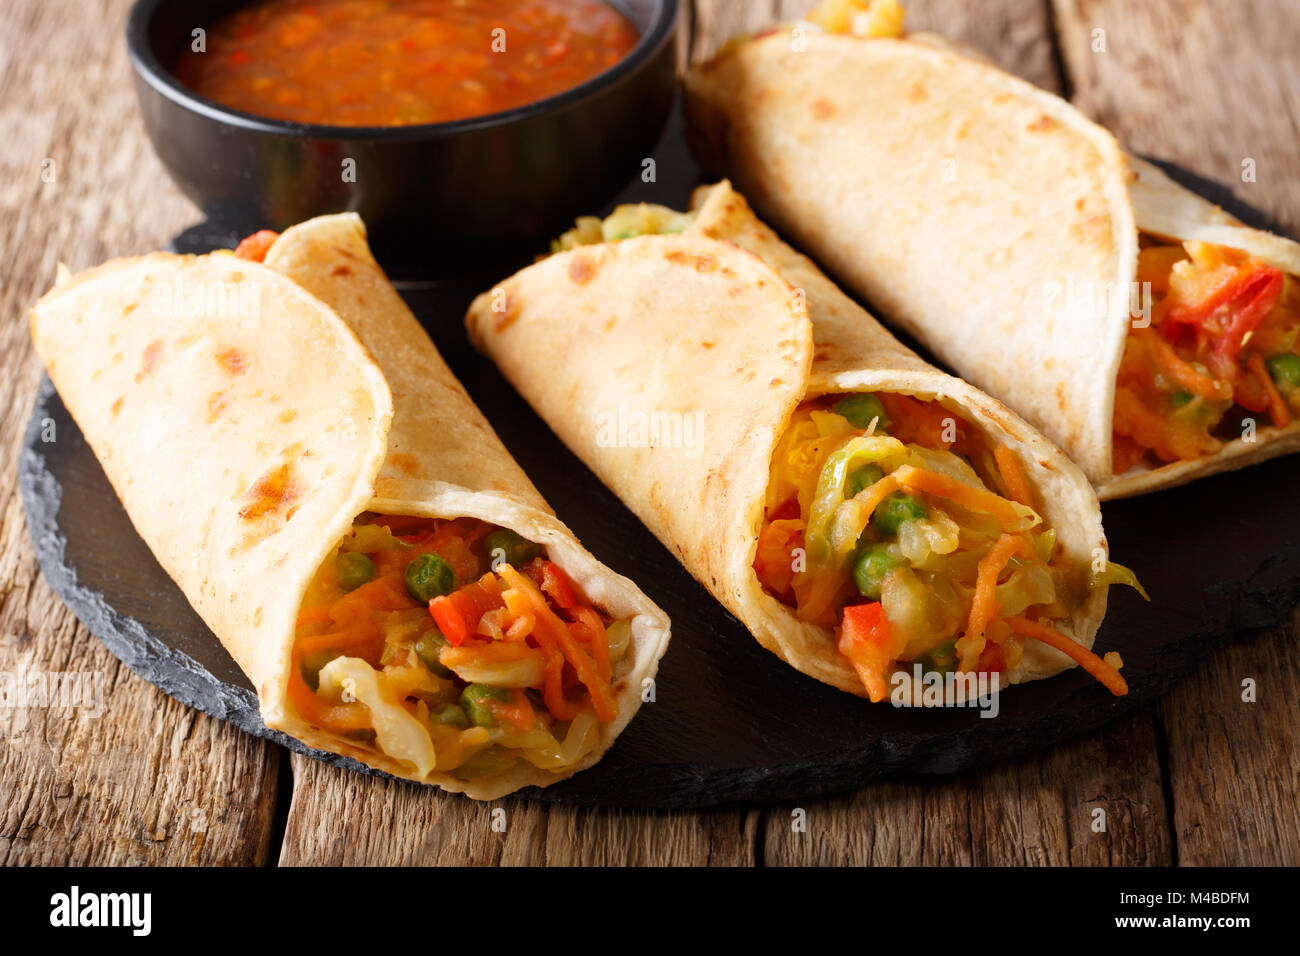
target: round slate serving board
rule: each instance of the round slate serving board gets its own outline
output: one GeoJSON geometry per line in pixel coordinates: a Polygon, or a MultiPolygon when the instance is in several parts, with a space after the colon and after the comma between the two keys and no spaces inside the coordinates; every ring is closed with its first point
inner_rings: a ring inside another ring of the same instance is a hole
{"type": "MultiPolygon", "coordinates": [[[[471,296],[512,272],[518,263],[494,263],[481,274],[404,285],[403,293],[467,389],[558,514],[596,556],[638,583],[673,619],[673,640],[660,668],[654,703],[647,703],[599,765],[549,789],[523,791],[520,796],[583,804],[684,807],[803,798],[851,788],[894,770],[942,774],[1022,755],[1096,728],[1166,691],[1209,650],[1241,630],[1276,624],[1300,599],[1300,497],[1295,492],[1296,458],[1286,458],[1149,497],[1111,503],[1103,508],[1112,555],[1135,570],[1153,597],[1149,606],[1127,588],[1114,588],[1096,649],[1122,651],[1131,694],[1117,700],[1079,670],[1007,690],[992,720],[971,709],[914,710],[872,705],[801,675],[761,648],[609,491],[559,442],[488,361],[470,350],[461,321],[471,296]]],[[[93,633],[131,669],[186,704],[313,757],[370,773],[357,762],[312,750],[262,725],[251,685],[140,540],[87,444],[47,379],[37,398],[20,460],[20,487],[36,554],[49,583],[93,633]]],[[[682,145],[676,116],[657,155],[658,183],[635,182],[618,201],[656,201],[683,207],[699,175],[682,145]]],[[[188,253],[231,244],[257,224],[203,224],[177,238],[176,247],[188,253]]],[[[1194,181],[1192,186],[1222,202],[1222,188],[1194,181]]],[[[1234,213],[1260,224],[1260,216],[1233,206],[1234,213]]]]}

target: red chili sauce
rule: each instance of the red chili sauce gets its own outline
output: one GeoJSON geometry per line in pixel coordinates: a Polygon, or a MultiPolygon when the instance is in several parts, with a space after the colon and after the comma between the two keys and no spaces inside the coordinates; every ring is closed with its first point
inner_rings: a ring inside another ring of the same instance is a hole
{"type": "Polygon", "coordinates": [[[631,22],[601,0],[262,0],[227,16],[207,28],[203,53],[188,48],[175,65],[176,76],[187,88],[226,106],[268,118],[341,126],[396,126],[448,121],[491,114],[532,103],[571,88],[613,66],[637,44],[638,36],[631,22]]]}

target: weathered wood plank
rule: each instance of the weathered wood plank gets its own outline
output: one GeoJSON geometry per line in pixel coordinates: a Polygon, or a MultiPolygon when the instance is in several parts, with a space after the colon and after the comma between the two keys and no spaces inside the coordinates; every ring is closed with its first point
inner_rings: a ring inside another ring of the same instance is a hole
{"type": "Polygon", "coordinates": [[[385,865],[736,865],[752,863],[758,813],[731,809],[698,814],[575,808],[514,799],[482,803],[409,783],[369,778],[293,755],[294,794],[280,857],[280,864],[385,865]]]}
{"type": "MultiPolygon", "coordinates": [[[[1300,120],[1300,12],[1292,5],[1266,0],[1222,0],[1137,4],[1106,0],[1055,0],[1061,44],[1080,108],[1115,132],[1122,144],[1134,151],[1177,162],[1186,169],[1231,188],[1235,196],[1267,213],[1292,235],[1300,235],[1300,157],[1295,146],[1300,120]],[[1243,176],[1243,162],[1254,161],[1254,182],[1243,176]]],[[[1161,703],[1158,714],[1166,739],[1177,860],[1184,864],[1296,864],[1300,859],[1300,714],[1295,704],[1300,683],[1294,623],[1218,652],[1161,703]],[[1243,703],[1241,682],[1250,677],[1258,683],[1258,703],[1243,703]]]]}
{"type": "Polygon", "coordinates": [[[51,675],[72,672],[91,684],[92,708],[49,707],[37,697],[0,709],[0,864],[261,863],[268,855],[279,750],[172,701],[126,670],[73,617],[42,581],[27,539],[15,478],[18,450],[41,369],[27,338],[26,309],[51,282],[59,259],[78,269],[118,254],[157,248],[197,214],[169,182],[149,148],[135,111],[122,35],[128,0],[99,5],[91,16],[78,0],[15,0],[0,7],[0,219],[0,258],[5,270],[0,295],[0,676],[23,685],[48,686],[51,675]],[[101,693],[102,713],[92,717],[94,688],[101,693]],[[53,169],[53,180],[42,180],[43,169],[53,169]]]}
{"type": "Polygon", "coordinates": [[[1289,235],[1300,235],[1300,159],[1295,146],[1300,130],[1300,10],[1281,0],[1185,0],[1137,4],[1120,0],[1055,0],[1056,18],[1063,58],[1074,84],[1074,101],[1084,112],[1116,133],[1122,144],[1136,152],[1176,162],[1188,170],[1230,187],[1239,198],[1273,215],[1289,235]],[[1253,160],[1255,182],[1243,181],[1243,162],[1253,160]]]}
{"type": "Polygon", "coordinates": [[[1168,820],[1155,759],[1155,739],[1149,714],[1144,710],[1091,736],[1038,755],[986,770],[949,777],[916,777],[881,781],[850,796],[775,807],[763,815],[765,862],[770,865],[1167,865],[1171,858],[1168,820]]]}
{"type": "Polygon", "coordinates": [[[1300,734],[1300,665],[1295,658],[1300,624],[1298,615],[1286,627],[1255,635],[1214,653],[1190,678],[1174,689],[1161,703],[1159,713],[1167,744],[1177,859],[1180,865],[1300,866],[1300,734]],[[1255,683],[1256,702],[1243,700],[1245,680],[1255,683]]]}

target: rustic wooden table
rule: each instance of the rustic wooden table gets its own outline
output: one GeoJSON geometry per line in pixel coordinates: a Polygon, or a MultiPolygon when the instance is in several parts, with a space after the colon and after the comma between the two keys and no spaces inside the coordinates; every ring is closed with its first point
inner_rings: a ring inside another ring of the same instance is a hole
{"type": "MultiPolygon", "coordinates": [[[[1295,651],[1297,619],[1271,632],[1241,635],[1165,698],[1093,736],[1020,761],[954,777],[886,780],[848,796],[803,802],[806,830],[792,828],[793,805],[694,812],[591,810],[504,800],[506,829],[493,828],[492,807],[410,785],[368,778],[288,753],[170,700],[117,662],[43,583],[29,544],[14,476],[19,445],[42,370],[29,345],[25,309],[52,281],[59,260],[78,270],[112,256],[157,248],[200,217],[169,181],[146,141],[136,108],[122,35],[129,0],[7,0],[0,8],[0,258],[0,678],[23,681],[65,671],[94,674],[103,683],[103,713],[30,705],[0,707],[0,862],[11,864],[809,864],[1300,864],[1300,668],[1295,651]],[[1243,703],[1239,689],[1247,676],[1258,681],[1258,702],[1243,703]],[[1108,814],[1105,832],[1092,829],[1097,807],[1108,814]]],[[[1178,162],[1271,214],[1291,235],[1300,235],[1300,4],[1290,0],[911,0],[908,22],[984,49],[1004,67],[1046,88],[1064,93],[1134,150],[1178,162]],[[1244,159],[1255,160],[1255,182],[1242,181],[1244,159]]],[[[704,57],[731,33],[800,13],[809,2],[700,0],[683,22],[683,56],[704,57]]]]}

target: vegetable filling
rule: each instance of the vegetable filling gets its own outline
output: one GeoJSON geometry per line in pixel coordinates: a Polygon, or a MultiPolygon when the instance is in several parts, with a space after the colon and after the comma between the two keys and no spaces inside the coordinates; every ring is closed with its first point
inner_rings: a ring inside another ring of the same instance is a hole
{"type": "Polygon", "coordinates": [[[1120,475],[1146,459],[1155,465],[1213,454],[1227,441],[1241,437],[1264,416],[1271,425],[1285,428],[1300,411],[1300,293],[1295,277],[1240,251],[1197,241],[1173,243],[1142,234],[1136,281],[1148,284],[1153,297],[1148,327],[1131,327],[1117,379],[1114,418],[1113,472],[1120,475]]]}
{"type": "Polygon", "coordinates": [[[795,412],[775,450],[754,569],[766,592],[794,610],[799,620],[833,629],[837,650],[852,665],[872,702],[890,696],[891,675],[918,662],[924,673],[1002,672],[1019,666],[1027,640],[1037,640],[1065,652],[1116,694],[1127,693],[1119,655],[1110,651],[1104,660],[1059,632],[1056,625],[1081,605],[1090,584],[1124,579],[1126,571],[1114,564],[1094,581],[1064,557],[1053,530],[1044,527],[1029,484],[1014,453],[1005,446],[991,447],[982,432],[938,402],[885,392],[825,395],[804,401],[795,412]]]}
{"type": "Polygon", "coordinates": [[[562,570],[543,555],[541,547],[508,530],[472,518],[445,519],[363,514],[318,571],[300,608],[290,674],[289,699],[303,720],[383,753],[423,777],[436,769],[464,779],[491,777],[523,761],[553,773],[572,769],[597,744],[600,724],[614,721],[619,711],[611,685],[611,669],[630,648],[631,620],[610,621],[591,606],[562,570]]]}

